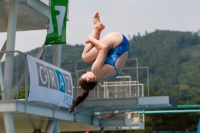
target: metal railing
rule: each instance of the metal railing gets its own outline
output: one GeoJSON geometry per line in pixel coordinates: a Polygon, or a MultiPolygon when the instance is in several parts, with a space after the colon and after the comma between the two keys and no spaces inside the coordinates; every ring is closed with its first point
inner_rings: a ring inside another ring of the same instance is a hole
{"type": "MultiPolygon", "coordinates": [[[[135,66],[131,67],[124,67],[122,71],[118,77],[111,82],[106,82],[100,81],[96,87],[96,88],[91,91],[90,92],[88,98],[100,98],[127,97],[140,97],[144,96],[144,85],[140,83],[139,84],[138,73],[138,69],[142,68],[140,69],[146,68],[147,70],[147,92],[149,97],[149,83],[148,67],[138,67],[138,62],[137,58],[130,58],[126,60],[129,61],[129,64],[135,64],[135,66]],[[110,95],[112,91],[112,96],[109,96],[109,93],[110,95]],[[126,78],[129,77],[129,79],[126,78]],[[121,85],[118,84],[120,83],[121,85]]],[[[92,64],[89,64],[82,61],[77,61],[79,62],[63,62],[61,63],[61,67],[66,70],[70,67],[74,69],[70,71],[72,73],[74,82],[74,95],[75,99],[78,95],[82,94],[83,91],[78,84],[78,80],[81,75],[87,71],[90,70],[92,64]]]]}
{"type": "Polygon", "coordinates": [[[104,98],[111,98],[128,97],[143,97],[144,95],[144,88],[143,84],[140,84],[136,81],[115,81],[111,82],[104,82],[104,84],[100,86],[103,88],[104,94],[104,98]],[[136,86],[139,84],[139,87],[136,86]]]}
{"type": "Polygon", "coordinates": [[[0,67],[0,79],[2,99],[4,98],[4,95],[7,95],[6,100],[13,99],[25,99],[27,102],[28,96],[29,78],[28,73],[28,66],[26,56],[28,55],[24,53],[19,51],[0,51],[0,60],[1,58],[0,67]],[[1,65],[5,63],[4,58],[7,58],[3,56],[7,54],[13,54],[14,58],[13,63],[13,79],[11,82],[13,83],[6,83],[4,80],[4,75],[6,74],[3,74],[4,67],[1,65]],[[7,84],[12,84],[11,88],[7,88],[7,84]],[[19,95],[19,93],[21,91],[23,92],[19,95]],[[24,65],[20,65],[20,67],[19,68],[19,64],[22,64],[24,65]],[[20,61],[19,63],[19,59],[20,57],[20,61]],[[19,89],[23,88],[22,90],[19,89]]]}

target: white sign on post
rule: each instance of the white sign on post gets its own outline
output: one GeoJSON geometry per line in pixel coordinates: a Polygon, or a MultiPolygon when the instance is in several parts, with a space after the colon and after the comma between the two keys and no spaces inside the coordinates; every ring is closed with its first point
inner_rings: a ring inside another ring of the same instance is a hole
{"type": "Polygon", "coordinates": [[[73,86],[72,82],[71,73],[68,72],[60,68],[50,64],[38,59],[28,55],[27,57],[29,70],[30,74],[30,90],[29,94],[28,101],[36,101],[53,104],[59,106],[65,107],[68,108],[72,105],[73,95],[73,86]]]}

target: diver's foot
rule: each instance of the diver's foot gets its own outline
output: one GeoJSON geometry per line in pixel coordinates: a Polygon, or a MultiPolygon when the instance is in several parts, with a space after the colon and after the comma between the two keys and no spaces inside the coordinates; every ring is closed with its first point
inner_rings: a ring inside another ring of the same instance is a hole
{"type": "Polygon", "coordinates": [[[94,25],[99,22],[100,22],[100,16],[99,12],[97,12],[93,15],[94,25]]]}
{"type": "Polygon", "coordinates": [[[102,31],[105,27],[103,23],[99,22],[94,25],[94,29],[102,31]]]}
{"type": "Polygon", "coordinates": [[[94,21],[94,28],[98,30],[101,30],[102,31],[105,27],[103,23],[101,22],[100,21],[100,16],[99,12],[96,12],[93,17],[94,21]]]}

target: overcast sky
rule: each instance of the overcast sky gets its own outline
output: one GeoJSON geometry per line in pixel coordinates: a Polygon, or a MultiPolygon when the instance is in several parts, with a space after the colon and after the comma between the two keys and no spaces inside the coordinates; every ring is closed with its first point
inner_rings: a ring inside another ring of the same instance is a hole
{"type": "MultiPolygon", "coordinates": [[[[200,29],[200,0],[70,0],[69,9],[69,20],[71,20],[67,22],[67,43],[72,45],[77,44],[84,44],[85,39],[87,35],[91,32],[93,25],[93,21],[92,17],[95,11],[99,11],[100,13],[101,21],[105,24],[106,28],[102,33],[101,37],[112,31],[118,31],[122,33],[126,36],[130,36],[137,35],[139,31],[142,35],[146,31],[150,33],[157,29],[162,30],[185,31],[190,31],[195,32],[200,29]]],[[[29,51],[37,47],[41,47],[44,42],[46,35],[46,30],[38,30],[40,31],[17,32],[16,44],[15,48],[20,51],[25,52],[29,51]]],[[[4,42],[6,37],[6,33],[0,33],[0,49],[4,42]]]]}

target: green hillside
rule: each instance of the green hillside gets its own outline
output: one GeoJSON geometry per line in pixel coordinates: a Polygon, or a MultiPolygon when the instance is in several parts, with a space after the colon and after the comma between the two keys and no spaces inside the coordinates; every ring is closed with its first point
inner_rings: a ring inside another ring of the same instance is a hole
{"type": "Polygon", "coordinates": [[[168,94],[174,95],[177,99],[184,100],[190,100],[196,97],[200,94],[199,87],[200,89],[200,81],[199,83],[200,75],[200,60],[199,62],[200,56],[200,37],[196,34],[189,32],[167,31],[160,31],[158,30],[154,32],[147,34],[143,36],[135,36],[130,40],[131,50],[131,57],[137,57],[139,61],[139,66],[149,66],[150,82],[150,86],[154,91],[158,91],[162,95],[168,94]]]}

